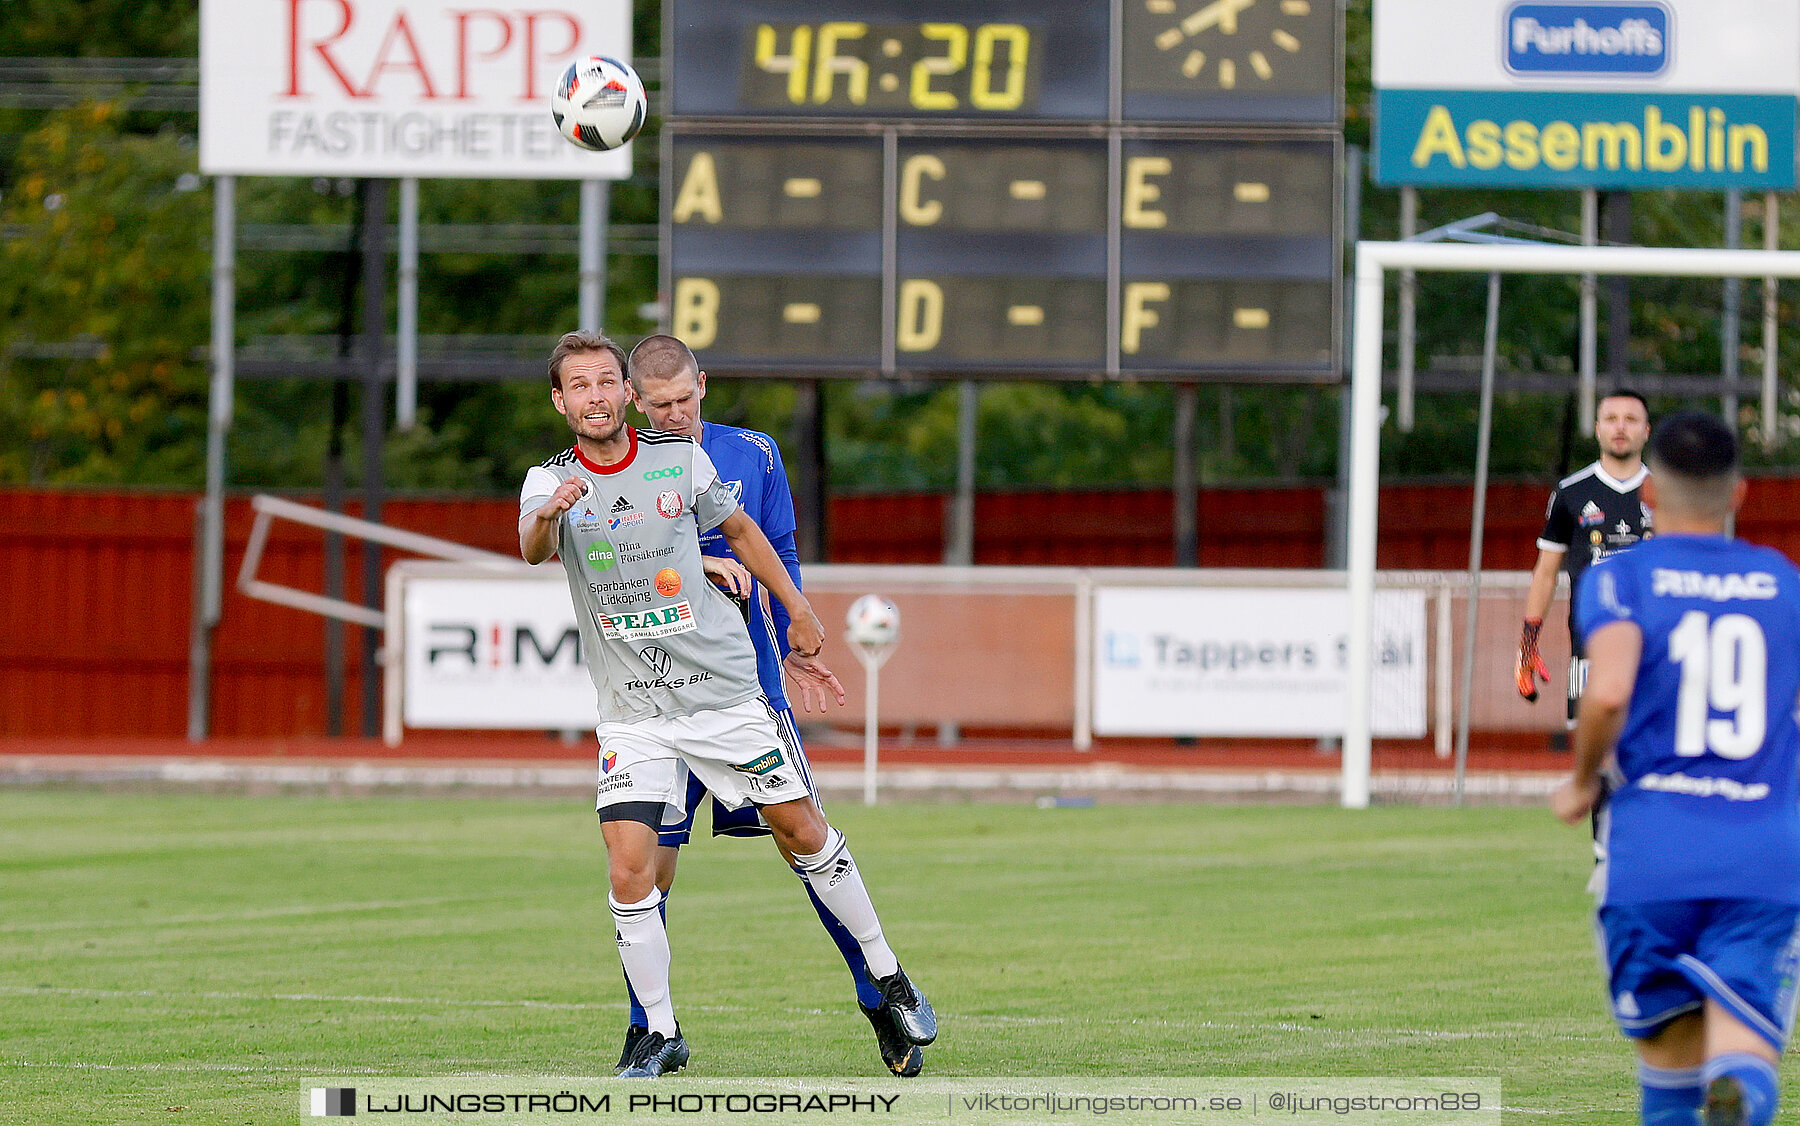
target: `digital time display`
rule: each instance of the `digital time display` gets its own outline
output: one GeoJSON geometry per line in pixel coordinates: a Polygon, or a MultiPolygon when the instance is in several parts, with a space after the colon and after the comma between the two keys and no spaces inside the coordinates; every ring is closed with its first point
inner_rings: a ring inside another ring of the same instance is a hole
{"type": "Polygon", "coordinates": [[[743,105],[776,113],[894,112],[975,115],[1031,112],[1037,109],[1042,36],[1026,24],[933,22],[901,24],[873,24],[861,21],[829,21],[815,24],[759,23],[745,26],[742,69],[743,105]]]}
{"type": "Polygon", "coordinates": [[[1083,0],[801,0],[670,0],[665,56],[671,68],[667,87],[671,117],[774,117],[966,120],[1096,120],[1108,117],[1110,13],[1106,4],[1083,0]]]}

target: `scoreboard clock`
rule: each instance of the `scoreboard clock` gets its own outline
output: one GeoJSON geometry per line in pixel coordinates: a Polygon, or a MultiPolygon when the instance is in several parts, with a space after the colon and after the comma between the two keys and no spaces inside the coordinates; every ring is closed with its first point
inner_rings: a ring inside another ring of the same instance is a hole
{"type": "Polygon", "coordinates": [[[663,132],[664,291],[669,329],[699,351],[710,370],[856,376],[880,374],[1338,380],[1340,38],[1335,0],[669,0],[665,41],[668,116],[663,132]]]}

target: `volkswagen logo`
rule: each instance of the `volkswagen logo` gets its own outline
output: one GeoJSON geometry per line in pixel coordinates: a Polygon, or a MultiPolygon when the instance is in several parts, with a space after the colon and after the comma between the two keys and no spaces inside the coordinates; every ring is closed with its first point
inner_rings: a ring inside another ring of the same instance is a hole
{"type": "Polygon", "coordinates": [[[640,656],[659,679],[666,676],[670,668],[671,658],[669,654],[660,647],[650,646],[640,651],[640,656]]]}

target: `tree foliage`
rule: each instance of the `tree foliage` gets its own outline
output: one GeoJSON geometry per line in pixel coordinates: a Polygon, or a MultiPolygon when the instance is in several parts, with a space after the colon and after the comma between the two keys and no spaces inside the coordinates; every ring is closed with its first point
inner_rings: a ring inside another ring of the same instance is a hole
{"type": "Polygon", "coordinates": [[[0,217],[10,228],[0,260],[0,320],[8,325],[6,349],[0,353],[0,479],[15,482],[134,482],[193,485],[199,481],[204,449],[206,367],[201,355],[208,333],[206,226],[209,212],[191,146],[175,135],[138,136],[120,131],[111,105],[92,103],[53,115],[24,142],[0,217]]]}

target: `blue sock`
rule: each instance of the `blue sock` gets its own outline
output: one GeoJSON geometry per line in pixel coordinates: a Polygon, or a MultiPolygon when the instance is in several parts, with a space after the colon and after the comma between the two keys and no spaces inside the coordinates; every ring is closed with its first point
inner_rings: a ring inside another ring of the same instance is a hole
{"type": "MultiPolygon", "coordinates": [[[[633,988],[627,974],[625,981],[628,998],[628,1026],[647,1027],[647,1014],[633,988]]],[[[665,894],[659,910],[666,927],[667,894],[665,894]]]]}
{"type": "Polygon", "coordinates": [[[1671,1069],[1655,1067],[1640,1061],[1638,1071],[1641,1093],[1641,1119],[1643,1126],[1698,1126],[1700,1109],[1704,1095],[1704,1087],[1700,1068],[1671,1069]]]}
{"type": "Polygon", "coordinates": [[[1721,1075],[1735,1077],[1743,1087],[1745,1119],[1747,1126],[1765,1126],[1773,1120],[1779,1101],[1778,1075],[1774,1064],[1752,1053],[1734,1052],[1707,1059],[1703,1069],[1703,1080],[1709,1084],[1721,1075]]]}
{"type": "Polygon", "coordinates": [[[865,1008],[877,1008],[882,1002],[881,994],[869,980],[867,965],[860,944],[844,925],[822,902],[805,876],[796,870],[823,926],[838,948],[851,972],[858,1001],[865,1008]]]}

